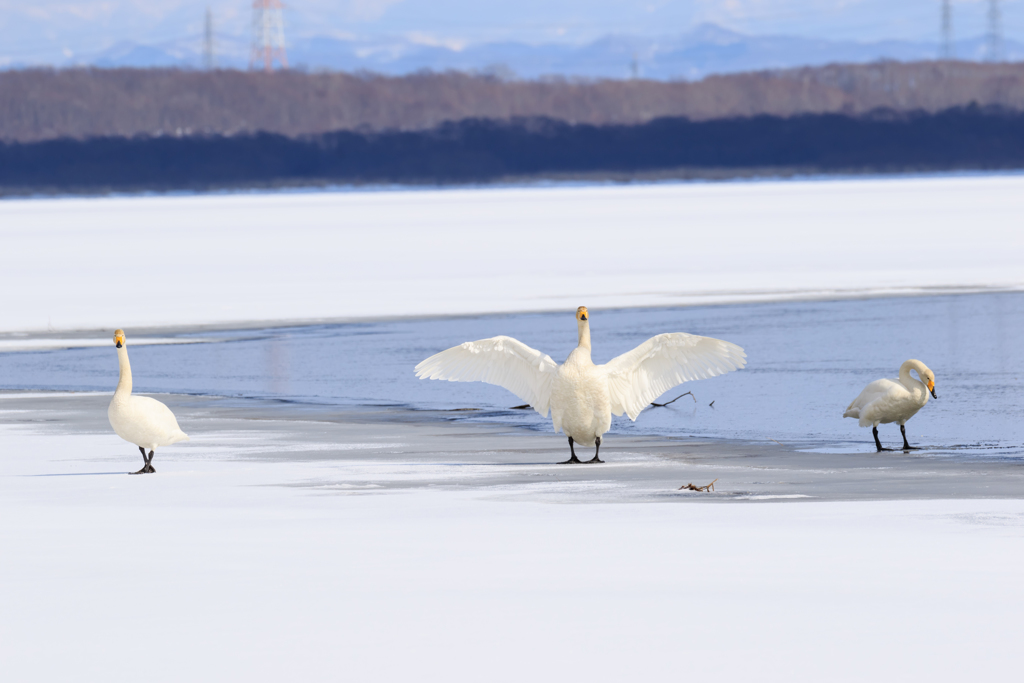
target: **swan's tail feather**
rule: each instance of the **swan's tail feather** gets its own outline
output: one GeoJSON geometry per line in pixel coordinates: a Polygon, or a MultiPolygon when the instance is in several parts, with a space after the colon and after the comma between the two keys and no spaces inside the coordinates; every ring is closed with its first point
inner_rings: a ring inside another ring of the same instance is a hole
{"type": "Polygon", "coordinates": [[[873,425],[873,421],[865,415],[861,415],[863,406],[859,406],[851,404],[843,414],[843,418],[851,418],[858,419],[858,423],[860,427],[865,427],[873,425]]]}
{"type": "Polygon", "coordinates": [[[167,445],[184,441],[190,441],[190,438],[187,434],[180,430],[172,434],[167,445]]]}

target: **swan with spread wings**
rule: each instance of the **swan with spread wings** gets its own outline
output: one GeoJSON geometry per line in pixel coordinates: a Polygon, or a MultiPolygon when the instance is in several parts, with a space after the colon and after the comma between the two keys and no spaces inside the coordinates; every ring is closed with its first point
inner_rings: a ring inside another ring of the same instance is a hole
{"type": "Polygon", "coordinates": [[[576,312],[579,343],[561,366],[548,356],[511,337],[501,336],[461,344],[434,355],[418,364],[415,369],[418,378],[454,381],[480,381],[504,387],[526,402],[545,418],[550,411],[555,432],[561,431],[568,436],[571,458],[559,464],[581,463],[574,452],[574,444],[596,447],[594,458],[586,463],[601,463],[599,452],[603,434],[610,428],[612,415],[628,415],[634,422],[642,410],[661,394],[684,382],[712,377],[744,367],[746,356],[742,348],[730,342],[683,333],[660,334],[602,366],[591,361],[591,340],[588,309],[581,305],[576,312]]]}

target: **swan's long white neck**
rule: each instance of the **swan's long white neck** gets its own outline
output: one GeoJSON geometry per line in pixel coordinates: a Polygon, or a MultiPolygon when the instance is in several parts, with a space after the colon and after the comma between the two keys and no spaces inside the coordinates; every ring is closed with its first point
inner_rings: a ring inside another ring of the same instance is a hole
{"type": "Polygon", "coordinates": [[[122,347],[117,349],[120,370],[118,383],[115,392],[115,397],[120,398],[126,397],[132,393],[133,384],[131,370],[126,345],[122,345],[122,347]]]}
{"type": "Polygon", "coordinates": [[[910,374],[911,370],[917,370],[919,377],[923,375],[926,368],[920,361],[913,360],[908,360],[901,365],[899,373],[899,381],[906,387],[911,390],[916,390],[920,389],[927,397],[928,393],[928,389],[924,382],[915,378],[910,374]]]}
{"type": "Polygon", "coordinates": [[[579,341],[578,346],[581,348],[585,348],[588,352],[591,351],[591,338],[589,326],[589,322],[585,320],[578,321],[579,341]]]}

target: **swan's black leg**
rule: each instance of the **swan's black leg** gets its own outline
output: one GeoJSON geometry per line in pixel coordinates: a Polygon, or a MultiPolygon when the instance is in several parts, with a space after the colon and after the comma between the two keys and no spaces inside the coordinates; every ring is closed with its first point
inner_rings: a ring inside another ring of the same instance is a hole
{"type": "Polygon", "coordinates": [[[150,460],[147,456],[144,448],[140,446],[139,449],[144,459],[144,467],[138,471],[129,474],[138,474],[147,473],[148,469],[146,469],[150,467],[150,460]]]}
{"type": "Polygon", "coordinates": [[[577,457],[574,451],[574,442],[571,436],[567,438],[570,446],[571,453],[571,457],[566,461],[559,462],[558,464],[577,464],[581,462],[577,457]]]}
{"type": "Polygon", "coordinates": [[[599,451],[601,443],[601,438],[597,436],[596,441],[596,450],[594,458],[587,462],[588,464],[593,463],[602,463],[605,461],[600,460],[599,455],[599,451]]]}
{"type": "Polygon", "coordinates": [[[910,446],[906,436],[905,429],[905,425],[900,425],[901,433],[903,437],[904,444],[903,445],[903,450],[916,450],[919,448],[910,446]]]}
{"type": "Polygon", "coordinates": [[[152,461],[155,454],[155,450],[151,450],[147,459],[145,470],[146,473],[155,473],[155,470],[152,465],[152,461]]]}
{"type": "Polygon", "coordinates": [[[872,430],[876,446],[878,452],[893,450],[886,448],[882,447],[878,435],[877,426],[874,426],[872,430]]]}

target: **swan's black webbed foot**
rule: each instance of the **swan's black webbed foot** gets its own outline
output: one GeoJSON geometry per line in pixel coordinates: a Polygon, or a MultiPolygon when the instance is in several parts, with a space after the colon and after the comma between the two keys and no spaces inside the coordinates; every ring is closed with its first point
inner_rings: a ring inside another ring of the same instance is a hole
{"type": "Polygon", "coordinates": [[[600,463],[604,464],[604,461],[600,460],[599,455],[599,451],[601,443],[600,437],[596,437],[596,450],[594,458],[586,462],[586,464],[600,463]]]}
{"type": "Polygon", "coordinates": [[[139,447],[144,459],[144,467],[138,471],[130,473],[134,475],[136,474],[153,473],[157,472],[151,463],[154,456],[155,451],[151,450],[148,457],[143,447],[139,447]]]}
{"type": "Polygon", "coordinates": [[[147,473],[147,469],[150,465],[149,459],[144,448],[140,446],[139,449],[142,455],[144,460],[144,464],[143,468],[138,471],[129,473],[133,475],[147,473]]]}
{"type": "Polygon", "coordinates": [[[914,447],[910,446],[906,436],[905,430],[905,426],[901,424],[901,432],[904,441],[903,448],[904,451],[913,450],[919,450],[919,447],[914,447]]]}
{"type": "Polygon", "coordinates": [[[877,452],[888,451],[892,451],[893,449],[883,447],[880,442],[878,435],[877,427],[873,427],[872,431],[874,438],[877,452]]]}
{"type": "Polygon", "coordinates": [[[581,464],[582,462],[577,457],[574,451],[574,442],[572,437],[568,437],[568,441],[570,446],[571,456],[568,460],[560,462],[556,464],[581,464]]]}

